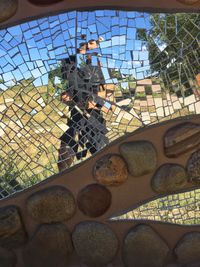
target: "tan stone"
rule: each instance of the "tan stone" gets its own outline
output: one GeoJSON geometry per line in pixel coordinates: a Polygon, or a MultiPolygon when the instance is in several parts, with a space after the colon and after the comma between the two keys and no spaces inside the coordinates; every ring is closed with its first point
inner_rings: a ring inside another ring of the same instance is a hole
{"type": "Polygon", "coordinates": [[[168,157],[177,157],[180,155],[184,153],[200,146],[200,125],[190,122],[184,122],[186,123],[179,124],[171,128],[165,133],[164,140],[164,147],[165,155],[168,157]]]}
{"type": "Polygon", "coordinates": [[[185,234],[178,243],[176,247],[175,248],[175,254],[177,257],[179,263],[184,264],[190,264],[199,261],[200,263],[200,232],[191,232],[186,234],[185,234]]]}
{"type": "Polygon", "coordinates": [[[123,260],[125,264],[125,266],[130,267],[163,267],[163,263],[164,264],[169,251],[169,249],[167,245],[160,237],[150,226],[146,225],[138,225],[130,230],[124,240],[122,251],[123,260]]]}
{"type": "Polygon", "coordinates": [[[71,235],[69,231],[65,225],[61,224],[44,224],[39,227],[36,231],[31,240],[28,244],[23,251],[23,258],[25,266],[30,267],[64,267],[68,266],[69,261],[73,248],[71,239],[71,235]]]}
{"type": "Polygon", "coordinates": [[[13,254],[15,253],[11,251],[3,248],[0,248],[0,266],[3,267],[14,267],[16,263],[17,259],[15,254],[13,254]]]}
{"type": "Polygon", "coordinates": [[[197,185],[200,185],[200,150],[196,151],[196,152],[192,154],[187,163],[187,169],[188,177],[189,181],[197,185]]]}
{"type": "Polygon", "coordinates": [[[16,13],[18,6],[18,0],[1,0],[0,3],[0,23],[5,21],[12,17],[16,13]]]}
{"type": "Polygon", "coordinates": [[[27,204],[26,202],[28,212],[34,219],[41,223],[46,223],[59,222],[64,221],[69,219],[74,215],[76,207],[74,198],[72,194],[67,188],[60,186],[51,186],[51,187],[44,189],[40,191],[36,192],[27,199],[27,204]]]}
{"type": "Polygon", "coordinates": [[[79,193],[77,199],[77,203],[80,210],[86,215],[87,215],[91,217],[97,217],[103,215],[107,210],[110,207],[111,203],[112,196],[109,190],[105,187],[101,185],[97,184],[91,184],[82,189],[79,193]]]}
{"type": "Polygon", "coordinates": [[[151,143],[147,141],[135,141],[131,142],[123,143],[120,147],[120,152],[123,157],[128,165],[128,169],[131,175],[134,176],[141,176],[152,172],[155,170],[157,163],[157,153],[152,143],[151,143]]]}
{"type": "Polygon", "coordinates": [[[105,266],[113,260],[116,255],[118,248],[118,241],[115,235],[111,229],[107,225],[100,223],[92,221],[84,221],[77,225],[76,226],[72,234],[72,238],[75,250],[83,262],[90,266],[98,267],[99,266],[105,266]]]}
{"type": "Polygon", "coordinates": [[[7,248],[15,248],[23,244],[26,240],[26,236],[19,212],[17,207],[13,206],[6,206],[8,207],[1,208],[0,211],[0,246],[7,248]]]}
{"type": "Polygon", "coordinates": [[[187,182],[187,177],[186,172],[183,166],[176,164],[163,164],[165,165],[161,165],[152,178],[151,183],[152,188],[155,192],[160,193],[167,193],[174,192],[180,189],[184,188],[187,182]]]}
{"type": "Polygon", "coordinates": [[[96,163],[94,167],[94,178],[101,184],[109,186],[115,185],[119,185],[123,183],[127,180],[128,176],[128,172],[126,164],[124,160],[118,155],[116,155],[108,154],[99,159],[96,163]]]}

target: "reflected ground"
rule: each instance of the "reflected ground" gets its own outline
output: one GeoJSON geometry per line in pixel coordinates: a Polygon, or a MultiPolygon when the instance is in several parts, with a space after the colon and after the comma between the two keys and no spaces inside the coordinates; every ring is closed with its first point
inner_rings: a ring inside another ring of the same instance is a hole
{"type": "Polygon", "coordinates": [[[1,170],[0,193],[2,198],[16,191],[21,190],[38,182],[89,157],[117,138],[144,126],[192,114],[200,114],[200,63],[199,34],[200,18],[199,14],[166,14],[102,10],[87,12],[70,12],[43,18],[0,30],[1,41],[0,46],[0,151],[1,170]],[[61,97],[67,93],[67,102],[61,97]],[[78,120],[73,113],[78,110],[78,120]],[[60,138],[67,133],[67,138],[60,138]]]}

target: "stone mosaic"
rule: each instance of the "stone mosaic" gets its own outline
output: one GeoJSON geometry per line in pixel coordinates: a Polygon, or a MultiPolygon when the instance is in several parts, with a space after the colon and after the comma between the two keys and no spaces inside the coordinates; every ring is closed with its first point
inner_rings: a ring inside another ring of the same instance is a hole
{"type": "MultiPolygon", "coordinates": [[[[76,11],[66,12],[29,21],[0,30],[0,164],[1,168],[0,187],[0,197],[3,198],[17,191],[22,190],[91,156],[115,139],[127,133],[132,132],[143,126],[188,115],[200,114],[199,47],[199,14],[175,13],[171,14],[113,10],[95,10],[93,11],[76,11]]],[[[6,6],[10,10],[1,12],[0,19],[4,16],[12,16],[17,7],[17,0],[8,0],[6,6]]],[[[58,1],[44,0],[30,0],[38,5],[49,4],[58,1]]],[[[195,144],[199,141],[193,136],[192,143],[195,144]]],[[[5,1],[1,0],[0,5],[0,10],[5,1]]]]}

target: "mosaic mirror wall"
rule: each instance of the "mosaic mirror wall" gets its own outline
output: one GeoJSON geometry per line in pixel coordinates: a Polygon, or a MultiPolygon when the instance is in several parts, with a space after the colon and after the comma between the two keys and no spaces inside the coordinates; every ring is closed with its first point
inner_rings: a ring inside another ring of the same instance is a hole
{"type": "Polygon", "coordinates": [[[1,174],[0,187],[0,197],[3,198],[17,191],[22,190],[54,174],[64,170],[90,157],[117,138],[144,126],[179,117],[194,114],[200,114],[200,52],[199,48],[200,26],[200,14],[191,13],[165,14],[107,10],[98,10],[87,12],[68,12],[27,22],[0,30],[0,161],[1,174]]]}

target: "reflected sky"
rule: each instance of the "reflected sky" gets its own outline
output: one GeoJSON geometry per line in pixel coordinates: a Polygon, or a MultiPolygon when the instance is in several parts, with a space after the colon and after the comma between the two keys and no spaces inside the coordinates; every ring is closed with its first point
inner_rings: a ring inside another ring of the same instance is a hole
{"type": "Polygon", "coordinates": [[[75,54],[76,50],[83,41],[81,36],[86,35],[87,41],[92,40],[97,40],[100,36],[102,40],[98,48],[92,51],[93,57],[93,65],[97,65],[97,58],[100,59],[105,80],[108,83],[116,82],[110,78],[107,68],[114,68],[119,69],[123,75],[132,75],[134,78],[141,79],[149,75],[150,66],[149,65],[149,54],[146,42],[141,40],[137,35],[138,29],[144,29],[147,33],[151,27],[150,20],[150,15],[146,13],[113,11],[96,11],[92,12],[70,12],[54,16],[47,17],[29,22],[0,31],[0,35],[2,39],[0,46],[0,78],[3,82],[0,86],[3,90],[7,88],[20,80],[34,78],[34,85],[39,86],[48,84],[48,71],[55,69],[61,60],[75,54]]]}

